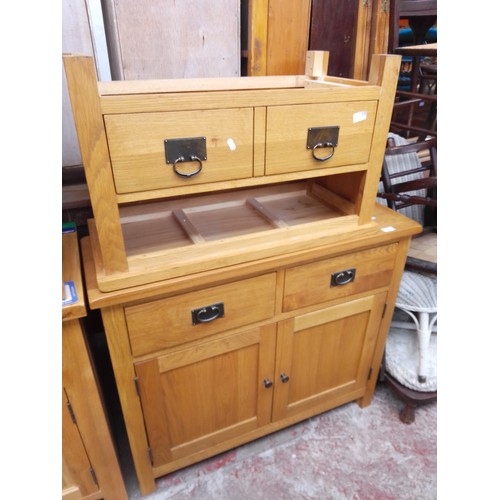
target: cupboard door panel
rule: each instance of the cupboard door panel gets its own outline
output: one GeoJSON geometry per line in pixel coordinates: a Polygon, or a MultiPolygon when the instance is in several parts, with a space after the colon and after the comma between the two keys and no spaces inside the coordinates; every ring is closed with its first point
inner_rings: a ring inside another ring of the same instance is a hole
{"type": "Polygon", "coordinates": [[[293,318],[280,324],[278,329],[277,360],[275,378],[277,382],[273,420],[288,417],[319,405],[328,405],[332,407],[341,403],[346,396],[351,400],[361,396],[365,389],[376,338],[385,300],[386,294],[380,293],[293,318]],[[281,382],[281,374],[289,378],[285,383],[281,382]]]}
{"type": "Polygon", "coordinates": [[[270,422],[273,389],[264,388],[263,379],[272,378],[274,366],[275,325],[269,325],[222,339],[135,364],[146,425],[155,467],[163,465],[171,461],[199,452],[224,441],[245,433],[270,422]]]}
{"type": "Polygon", "coordinates": [[[62,460],[62,498],[82,498],[98,491],[99,487],[92,479],[91,470],[91,465],[84,445],[77,426],[72,420],[67,405],[68,400],[64,388],[62,391],[62,447],[63,451],[62,460]]]}

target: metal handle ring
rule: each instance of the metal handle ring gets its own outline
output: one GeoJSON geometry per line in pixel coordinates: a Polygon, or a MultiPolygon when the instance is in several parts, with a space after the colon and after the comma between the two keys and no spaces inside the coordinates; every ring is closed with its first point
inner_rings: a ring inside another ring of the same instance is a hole
{"type": "Polygon", "coordinates": [[[212,321],[220,317],[221,313],[220,309],[219,308],[215,306],[211,306],[209,311],[206,307],[197,312],[197,320],[201,323],[207,323],[212,321]]]}
{"type": "Polygon", "coordinates": [[[335,150],[335,146],[330,142],[326,142],[328,143],[319,143],[314,146],[312,150],[312,155],[315,160],[320,161],[325,161],[329,159],[333,156],[335,150]],[[317,148],[325,148],[323,147],[327,147],[331,148],[331,150],[330,154],[324,157],[322,157],[316,156],[316,152],[315,154],[317,148]]]}
{"type": "Polygon", "coordinates": [[[200,158],[194,155],[192,155],[188,161],[196,161],[199,163],[199,167],[194,171],[189,173],[183,173],[177,170],[176,166],[178,162],[182,162],[186,161],[184,157],[182,156],[181,156],[174,161],[173,165],[173,169],[176,174],[182,177],[184,177],[188,178],[194,176],[199,173],[202,169],[202,162],[200,158]]]}
{"type": "Polygon", "coordinates": [[[354,275],[352,271],[346,271],[344,272],[338,273],[335,278],[335,283],[338,285],[344,285],[349,283],[353,281],[354,279],[354,275]]]}

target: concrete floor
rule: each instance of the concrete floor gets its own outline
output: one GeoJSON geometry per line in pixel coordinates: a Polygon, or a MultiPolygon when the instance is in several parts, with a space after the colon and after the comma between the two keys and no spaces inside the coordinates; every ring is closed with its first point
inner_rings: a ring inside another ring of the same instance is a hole
{"type": "Polygon", "coordinates": [[[410,425],[403,424],[398,417],[402,404],[385,385],[378,385],[371,405],[362,409],[355,403],[350,403],[260,439],[158,479],[156,493],[141,497],[123,427],[118,433],[118,451],[130,500],[144,499],[151,500],[183,499],[204,500],[299,500],[303,499],[396,500],[429,500],[437,498],[437,404],[433,403],[417,408],[415,422],[410,425]]]}

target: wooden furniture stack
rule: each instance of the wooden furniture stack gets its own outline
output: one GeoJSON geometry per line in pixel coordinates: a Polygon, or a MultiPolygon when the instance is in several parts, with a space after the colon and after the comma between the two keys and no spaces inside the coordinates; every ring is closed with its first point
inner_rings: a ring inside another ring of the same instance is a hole
{"type": "Polygon", "coordinates": [[[305,75],[290,76],[98,83],[89,57],[65,56],[66,70],[94,215],[82,247],[90,307],[101,311],[141,493],[155,490],[155,478],[355,399],[363,407],[371,402],[410,237],[421,229],[417,223],[375,203],[401,56],[374,56],[368,82],[326,76],[327,54],[312,51],[308,55],[305,75]]]}
{"type": "Polygon", "coordinates": [[[86,315],[86,309],[81,271],[79,245],[76,232],[62,235],[63,283],[73,283],[76,294],[75,301],[62,308],[62,458],[62,498],[68,500],[83,499],[87,500],[108,499],[125,500],[127,496],[101,397],[91,358],[80,322],[86,315]]]}

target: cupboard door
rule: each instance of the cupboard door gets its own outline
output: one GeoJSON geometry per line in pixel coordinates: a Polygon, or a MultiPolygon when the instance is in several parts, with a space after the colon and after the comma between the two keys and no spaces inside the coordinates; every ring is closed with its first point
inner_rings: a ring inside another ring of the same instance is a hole
{"type": "Polygon", "coordinates": [[[207,449],[225,441],[246,433],[270,422],[273,389],[264,385],[264,379],[272,379],[274,370],[275,338],[276,326],[273,324],[175,352],[135,365],[139,389],[154,467],[158,467],[207,449]]]}
{"type": "Polygon", "coordinates": [[[278,325],[275,401],[273,412],[274,421],[301,413],[322,411],[362,396],[368,380],[371,361],[386,296],[386,292],[358,299],[286,320],[278,325]]]}
{"type": "Polygon", "coordinates": [[[77,426],[72,419],[65,390],[63,387],[62,394],[62,499],[80,499],[98,491],[99,487],[94,481],[91,472],[92,468],[84,445],[77,426]]]}

